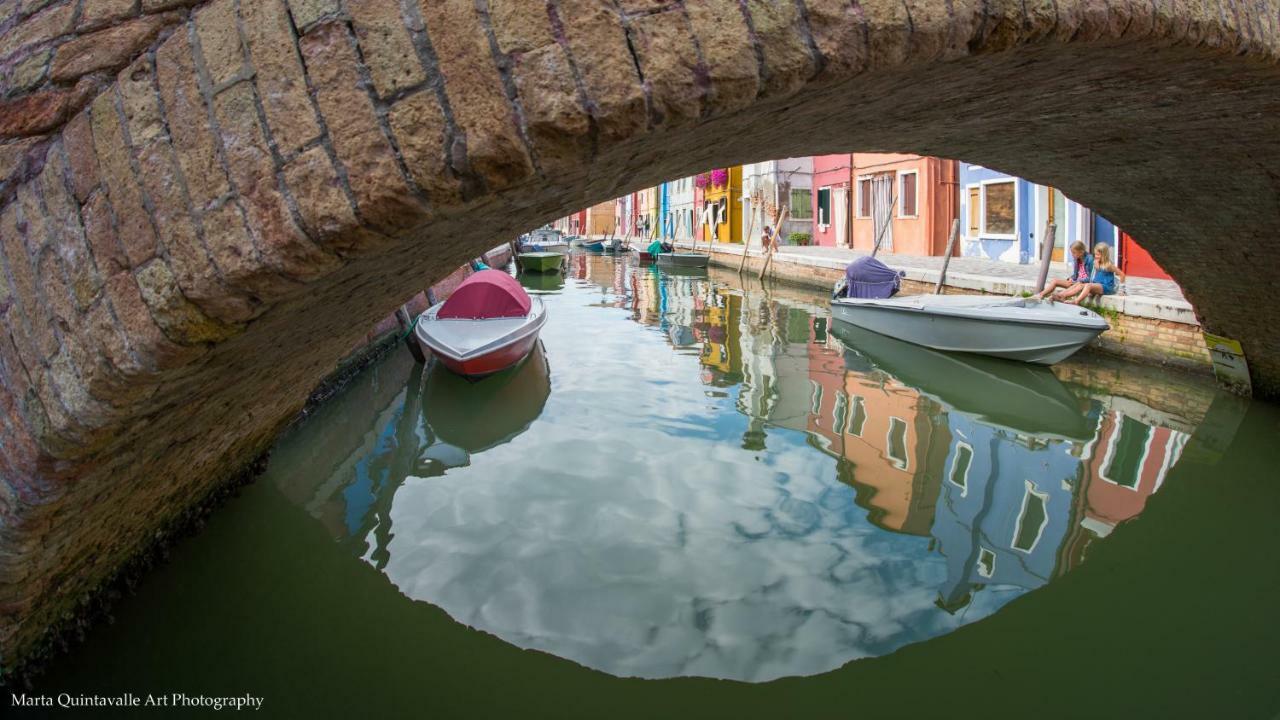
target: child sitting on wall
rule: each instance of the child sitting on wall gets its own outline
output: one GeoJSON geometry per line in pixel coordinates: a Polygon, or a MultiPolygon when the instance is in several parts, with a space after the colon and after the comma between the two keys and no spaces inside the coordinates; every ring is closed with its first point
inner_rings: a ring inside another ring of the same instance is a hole
{"type": "Polygon", "coordinates": [[[1069,288],[1066,292],[1065,302],[1072,304],[1078,304],[1084,300],[1095,295],[1102,296],[1116,294],[1120,282],[1124,281],[1125,276],[1111,260],[1111,247],[1104,243],[1096,246],[1094,252],[1094,271],[1090,282],[1084,283],[1079,283],[1077,287],[1069,288]]]}
{"type": "Polygon", "coordinates": [[[1052,292],[1055,300],[1062,300],[1070,294],[1079,291],[1078,284],[1089,282],[1093,275],[1094,267],[1094,258],[1087,253],[1086,245],[1081,241],[1075,241],[1070,247],[1072,261],[1070,277],[1066,279],[1055,278],[1039,293],[1033,297],[1042,300],[1052,292]],[[1061,287],[1061,291],[1055,293],[1061,287]]]}

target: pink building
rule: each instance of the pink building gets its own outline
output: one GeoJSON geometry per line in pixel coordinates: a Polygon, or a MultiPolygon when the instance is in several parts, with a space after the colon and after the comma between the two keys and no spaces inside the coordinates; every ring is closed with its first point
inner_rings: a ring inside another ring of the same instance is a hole
{"type": "Polygon", "coordinates": [[[812,244],[835,247],[848,247],[848,224],[846,220],[849,206],[848,199],[852,178],[852,156],[848,154],[813,156],[813,181],[812,244]]]}
{"type": "MultiPolygon", "coordinates": [[[[958,163],[953,160],[906,154],[854,153],[852,157],[854,188],[851,226],[854,249],[870,253],[880,237],[880,251],[921,256],[936,256],[945,254],[953,222],[959,216],[958,163]]],[[[958,242],[953,254],[961,254],[958,242]]]]}

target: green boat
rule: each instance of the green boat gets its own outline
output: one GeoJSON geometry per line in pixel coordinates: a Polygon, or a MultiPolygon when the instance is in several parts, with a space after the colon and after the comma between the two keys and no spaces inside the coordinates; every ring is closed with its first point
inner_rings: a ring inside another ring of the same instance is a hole
{"type": "Polygon", "coordinates": [[[517,254],[517,259],[521,269],[530,272],[557,272],[562,268],[564,256],[560,253],[548,252],[529,252],[517,254]]]}

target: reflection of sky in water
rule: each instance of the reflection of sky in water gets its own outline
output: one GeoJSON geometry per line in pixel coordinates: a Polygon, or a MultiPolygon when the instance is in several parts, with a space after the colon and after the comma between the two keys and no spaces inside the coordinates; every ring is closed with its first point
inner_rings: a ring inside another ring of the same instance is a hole
{"type": "Polygon", "coordinates": [[[735,410],[735,397],[709,396],[694,355],[672,348],[657,328],[640,329],[623,310],[584,306],[598,300],[598,290],[574,291],[572,281],[565,295],[550,297],[551,317],[543,335],[552,372],[552,392],[540,419],[512,441],[472,457],[470,467],[450,469],[443,477],[409,479],[395,496],[387,575],[407,596],[437,604],[457,619],[522,647],[537,648],[616,675],[654,677],[694,675],[754,680],[822,672],[859,657],[881,654],[983,617],[1017,592],[979,593],[961,616],[950,616],[933,605],[947,572],[942,556],[928,551],[928,539],[885,532],[866,522],[866,510],[855,505],[853,488],[837,482],[834,460],[808,446],[803,432],[769,428],[768,453],[750,453],[739,446],[749,420],[735,410]]]}

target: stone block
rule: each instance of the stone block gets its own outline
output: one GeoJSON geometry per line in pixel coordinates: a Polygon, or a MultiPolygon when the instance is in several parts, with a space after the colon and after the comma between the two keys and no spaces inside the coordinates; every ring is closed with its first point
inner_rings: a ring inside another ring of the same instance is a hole
{"type": "Polygon", "coordinates": [[[107,92],[98,97],[92,105],[92,125],[93,143],[97,156],[101,182],[105,188],[118,224],[117,231],[131,267],[139,266],[156,255],[156,236],[143,203],[142,195],[130,164],[130,151],[125,142],[121,124],[114,102],[115,92],[107,92]]]}
{"type": "Polygon", "coordinates": [[[218,158],[217,144],[209,122],[209,115],[198,86],[190,42],[185,33],[177,33],[158,49],[156,56],[156,73],[173,144],[193,207],[201,213],[231,189],[218,158]]]}
{"type": "Polygon", "coordinates": [[[500,52],[507,54],[521,54],[530,52],[555,43],[547,7],[545,3],[529,2],[525,0],[488,0],[488,10],[491,23],[500,52]]]}
{"type": "Polygon", "coordinates": [[[689,32],[684,13],[677,9],[670,11],[641,16],[630,20],[633,44],[645,82],[649,89],[652,120],[655,125],[677,126],[699,118],[706,89],[698,83],[699,62],[693,38],[689,32]]]}
{"type": "Polygon", "coordinates": [[[363,59],[377,93],[384,97],[426,81],[426,76],[402,16],[399,0],[347,0],[346,6],[351,17],[363,59]]]}
{"type": "Polygon", "coordinates": [[[513,79],[524,111],[527,134],[544,172],[550,174],[579,168],[587,161],[591,151],[590,132],[590,117],[582,106],[568,58],[560,44],[549,44],[521,55],[514,62],[513,79]]]}
{"type": "Polygon", "coordinates": [[[425,219],[426,209],[413,194],[400,173],[392,148],[382,133],[370,99],[362,87],[355,68],[356,60],[345,26],[328,23],[318,27],[302,39],[302,48],[316,92],[316,100],[325,118],[333,148],[346,170],[346,177],[362,218],[372,228],[387,235],[418,225],[425,219]]]}
{"type": "Polygon", "coordinates": [[[360,224],[329,156],[322,147],[315,147],[301,154],[285,168],[285,181],[297,203],[298,209],[309,236],[322,246],[342,255],[356,254],[385,244],[386,238],[363,228],[360,224]]]}
{"type": "Polygon", "coordinates": [[[295,23],[301,32],[305,32],[314,24],[323,18],[337,15],[341,11],[336,0],[289,0],[289,6],[295,23]]]}
{"type": "Polygon", "coordinates": [[[308,88],[283,0],[259,0],[241,4],[242,20],[255,73],[255,80],[273,139],[284,156],[290,157],[321,134],[308,95],[308,88]]]}
{"type": "Polygon", "coordinates": [[[51,48],[45,48],[36,51],[16,63],[9,72],[7,78],[7,84],[9,92],[15,92],[33,89],[44,81],[47,73],[49,62],[53,52],[51,48]]]}
{"type": "Polygon", "coordinates": [[[63,142],[69,165],[72,190],[77,201],[84,202],[92,191],[98,184],[98,173],[97,160],[94,148],[90,115],[86,112],[81,112],[65,125],[63,131],[63,142]]]}
{"type": "Polygon", "coordinates": [[[687,0],[685,5],[694,33],[698,40],[708,72],[707,81],[711,88],[710,106],[715,113],[722,113],[745,107],[755,100],[760,88],[759,65],[746,23],[737,2],[722,0],[687,0]]]}
{"type": "Polygon", "coordinates": [[[418,186],[424,190],[435,208],[461,203],[461,189],[458,180],[453,176],[446,159],[446,122],[435,93],[429,89],[408,96],[393,105],[388,115],[388,120],[405,164],[418,186]]]}
{"type": "Polygon", "coordinates": [[[77,3],[70,0],[65,0],[60,4],[46,9],[13,25],[0,35],[0,57],[10,56],[27,47],[42,44],[72,31],[75,11],[77,3]]]}
{"type": "Polygon", "coordinates": [[[77,30],[82,31],[96,29],[125,18],[132,16],[138,12],[138,0],[84,0],[80,16],[77,25],[77,30]]]}
{"type": "Polygon", "coordinates": [[[465,134],[467,160],[470,167],[493,191],[504,188],[531,177],[533,166],[517,129],[515,110],[508,98],[484,29],[474,3],[469,0],[428,0],[419,4],[437,59],[455,121],[465,134]]]}
{"type": "Polygon", "coordinates": [[[578,67],[583,69],[583,83],[600,130],[601,141],[612,142],[632,138],[643,132],[647,126],[645,94],[628,46],[628,40],[618,13],[611,3],[600,0],[563,0],[559,5],[559,19],[563,26],[570,53],[578,67]]]}
{"type": "Polygon", "coordinates": [[[236,334],[242,328],[215,320],[206,315],[183,295],[169,266],[162,259],[154,259],[137,269],[134,275],[139,293],[149,309],[152,317],[168,338],[181,345],[195,345],[220,342],[236,334]]]}
{"type": "Polygon", "coordinates": [[[195,26],[206,71],[214,88],[218,88],[234,78],[244,76],[246,67],[244,52],[237,23],[236,5],[234,0],[216,0],[195,11],[195,26]]]}
{"type": "Polygon", "coordinates": [[[100,192],[93,195],[82,208],[82,215],[86,239],[99,271],[107,276],[127,271],[131,266],[116,236],[106,195],[100,192]]]}
{"type": "Polygon", "coordinates": [[[157,15],[144,16],[119,25],[80,36],[58,47],[50,69],[50,76],[53,81],[63,83],[73,81],[83,75],[100,70],[115,70],[124,66],[143,48],[150,44],[163,29],[178,22],[181,17],[174,13],[166,13],[157,15]]]}

